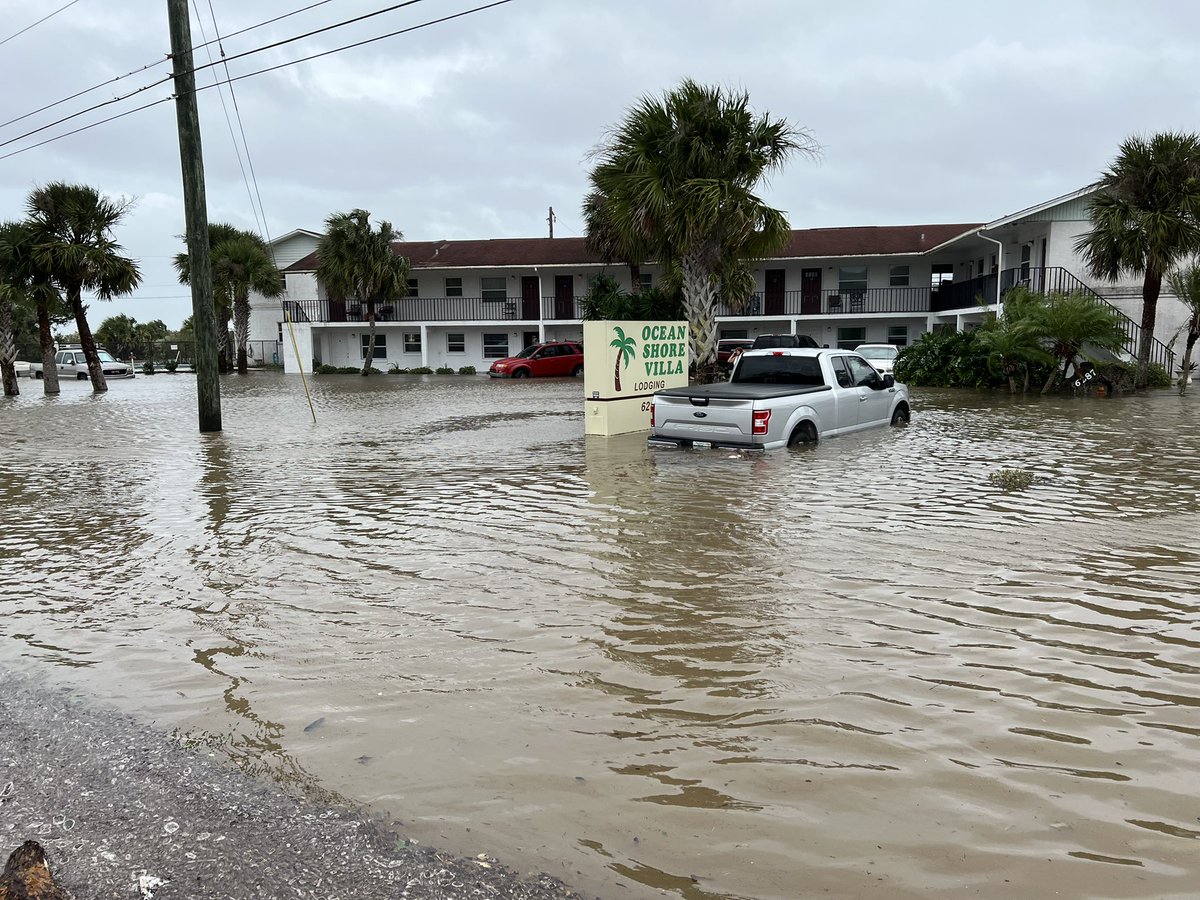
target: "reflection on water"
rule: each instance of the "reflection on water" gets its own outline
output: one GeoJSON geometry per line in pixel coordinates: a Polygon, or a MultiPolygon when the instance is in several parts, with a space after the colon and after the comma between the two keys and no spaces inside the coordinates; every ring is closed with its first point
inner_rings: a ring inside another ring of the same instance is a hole
{"type": "Polygon", "coordinates": [[[1200,829],[1190,782],[1200,758],[1200,455],[1194,450],[1200,403],[1168,393],[1111,400],[1040,400],[920,391],[911,428],[856,435],[778,454],[647,452],[642,435],[584,439],[577,381],[496,383],[474,378],[317,379],[314,426],[298,383],[276,375],[223,383],[225,433],[198,436],[190,380],[165,376],[118,383],[101,399],[71,384],[56,401],[28,395],[0,407],[0,664],[86,685],[128,709],[228,748],[240,764],[305,790],[339,795],[391,811],[415,838],[546,870],[594,894],[696,898],[885,897],[1189,897],[1200,874],[1200,829]],[[1026,492],[1002,493],[986,477],[1003,467],[1027,467],[1045,478],[1026,492]]]}

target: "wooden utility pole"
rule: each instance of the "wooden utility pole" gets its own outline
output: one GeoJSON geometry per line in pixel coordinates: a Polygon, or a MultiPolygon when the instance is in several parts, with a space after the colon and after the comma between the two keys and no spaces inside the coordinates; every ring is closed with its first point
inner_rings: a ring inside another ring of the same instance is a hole
{"type": "Polygon", "coordinates": [[[548,221],[549,227],[549,238],[553,239],[554,235],[554,222],[556,218],[552,207],[549,207],[548,221]]]}
{"type": "Polygon", "coordinates": [[[202,432],[222,431],[215,310],[200,129],[196,98],[189,15],[187,0],[167,0],[183,186],[195,347],[193,364],[196,372],[199,428],[202,432]]]}

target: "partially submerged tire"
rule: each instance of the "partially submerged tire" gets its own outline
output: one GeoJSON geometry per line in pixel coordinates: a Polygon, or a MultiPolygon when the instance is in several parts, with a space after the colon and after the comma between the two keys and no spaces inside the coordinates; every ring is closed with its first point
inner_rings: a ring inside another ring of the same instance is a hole
{"type": "Polygon", "coordinates": [[[520,368],[515,370],[514,370],[511,377],[514,379],[518,379],[525,378],[529,376],[529,369],[520,368]]]}
{"type": "Polygon", "coordinates": [[[811,443],[816,443],[818,439],[815,427],[812,422],[802,422],[796,426],[789,437],[787,447],[794,447],[802,444],[811,443]]]}
{"type": "Polygon", "coordinates": [[[579,365],[575,367],[572,373],[572,377],[578,377],[584,374],[584,365],[579,365]]]}
{"type": "Polygon", "coordinates": [[[904,425],[908,423],[910,419],[910,415],[908,407],[902,404],[898,406],[893,412],[891,419],[891,425],[894,426],[904,425]]]}

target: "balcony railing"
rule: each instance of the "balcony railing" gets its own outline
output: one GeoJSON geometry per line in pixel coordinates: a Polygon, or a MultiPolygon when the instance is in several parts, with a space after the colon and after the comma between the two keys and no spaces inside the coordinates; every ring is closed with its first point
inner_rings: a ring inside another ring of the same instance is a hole
{"type": "MultiPolygon", "coordinates": [[[[501,299],[457,297],[445,298],[430,298],[410,297],[396,301],[378,302],[375,307],[376,321],[381,323],[398,322],[525,321],[535,322],[541,319],[579,319],[582,297],[558,298],[552,296],[525,300],[519,297],[509,297],[501,299]]],[[[291,318],[298,322],[331,323],[336,322],[359,323],[367,321],[367,308],[357,301],[307,300],[284,302],[284,307],[291,318]]]]}
{"type": "Polygon", "coordinates": [[[831,289],[816,291],[787,291],[767,297],[763,292],[756,292],[743,310],[735,312],[729,305],[723,304],[718,308],[718,316],[754,316],[759,317],[825,315],[849,315],[928,312],[930,308],[930,289],[926,287],[886,287],[845,290],[831,289]]]}

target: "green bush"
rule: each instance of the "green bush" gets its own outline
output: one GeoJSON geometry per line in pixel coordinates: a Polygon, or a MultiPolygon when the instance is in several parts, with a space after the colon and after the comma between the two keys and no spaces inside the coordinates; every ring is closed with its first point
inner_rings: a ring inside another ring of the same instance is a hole
{"type": "Polygon", "coordinates": [[[408,374],[408,370],[405,368],[401,368],[398,363],[392,363],[388,370],[387,374],[392,375],[397,375],[408,374]]]}
{"type": "Polygon", "coordinates": [[[455,370],[451,367],[443,366],[436,369],[436,374],[443,375],[451,375],[455,374],[455,370]]]}
{"type": "Polygon", "coordinates": [[[985,353],[978,347],[974,331],[960,332],[930,332],[922,335],[917,341],[901,350],[897,357],[894,369],[896,380],[913,386],[946,387],[992,387],[1003,383],[1003,379],[989,370],[985,353]]]}
{"type": "Polygon", "coordinates": [[[458,369],[458,374],[463,375],[472,375],[476,374],[476,368],[473,366],[467,365],[469,366],[464,366],[458,369]]]}
{"type": "Polygon", "coordinates": [[[146,360],[142,365],[141,369],[143,374],[147,375],[151,375],[155,373],[155,367],[152,360],[146,360]]]}
{"type": "Polygon", "coordinates": [[[423,375],[433,374],[433,368],[423,366],[421,367],[414,367],[409,370],[408,374],[423,375]]]}
{"type": "Polygon", "coordinates": [[[177,370],[178,366],[178,361],[173,359],[169,359],[164,363],[164,367],[168,373],[173,373],[177,370]]]}

